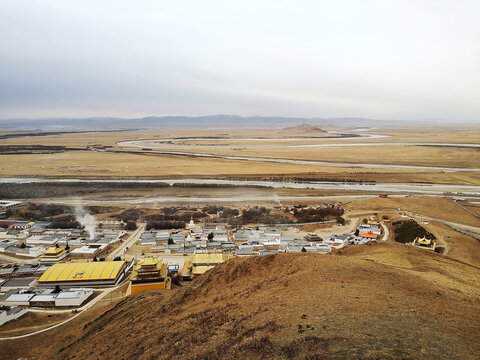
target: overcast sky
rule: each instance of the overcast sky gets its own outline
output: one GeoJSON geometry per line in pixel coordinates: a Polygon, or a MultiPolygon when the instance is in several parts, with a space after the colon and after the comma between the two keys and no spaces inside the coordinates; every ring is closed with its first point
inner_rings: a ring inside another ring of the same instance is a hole
{"type": "Polygon", "coordinates": [[[321,1],[241,0],[190,0],[130,0],[56,0],[0,0],[0,118],[15,117],[189,115],[225,114],[318,117],[340,117],[347,116],[394,119],[434,119],[456,121],[480,121],[480,1],[476,0],[321,1]]]}

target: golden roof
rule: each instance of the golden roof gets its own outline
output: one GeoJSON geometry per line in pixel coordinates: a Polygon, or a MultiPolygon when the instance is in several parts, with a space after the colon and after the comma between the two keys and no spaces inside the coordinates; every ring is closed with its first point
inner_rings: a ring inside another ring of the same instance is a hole
{"type": "Polygon", "coordinates": [[[58,247],[49,247],[44,253],[44,255],[50,256],[54,255],[53,256],[57,255],[58,256],[64,253],[65,251],[65,249],[58,247]]]}
{"type": "Polygon", "coordinates": [[[154,266],[158,264],[159,262],[159,260],[152,257],[149,257],[142,259],[138,261],[138,264],[142,266],[154,266]]]}
{"type": "Polygon", "coordinates": [[[215,265],[202,265],[198,266],[194,266],[192,270],[192,274],[195,275],[201,275],[208,271],[209,270],[215,267],[215,265]]]}
{"type": "Polygon", "coordinates": [[[188,276],[190,274],[192,266],[192,262],[190,257],[188,257],[187,259],[186,257],[184,264],[181,274],[183,276],[188,276]]]}
{"type": "Polygon", "coordinates": [[[115,279],[123,267],[125,263],[124,261],[106,261],[102,262],[92,262],[70,263],[63,263],[54,265],[45,271],[38,281],[41,283],[55,282],[60,281],[65,281],[106,280],[115,279]]]}
{"type": "Polygon", "coordinates": [[[224,254],[218,253],[202,253],[200,254],[194,254],[192,257],[192,263],[195,264],[218,264],[223,262],[227,260],[228,256],[224,254]]]}
{"type": "Polygon", "coordinates": [[[145,257],[147,258],[140,259],[137,264],[134,268],[132,273],[131,278],[136,278],[134,277],[138,275],[138,271],[144,267],[148,267],[152,266],[156,267],[156,269],[160,271],[160,275],[162,276],[166,276],[168,272],[168,268],[167,264],[160,260],[153,257],[145,257]]]}
{"type": "Polygon", "coordinates": [[[419,238],[415,239],[415,242],[423,244],[430,244],[435,241],[434,240],[425,238],[424,236],[423,238],[419,238]]]}

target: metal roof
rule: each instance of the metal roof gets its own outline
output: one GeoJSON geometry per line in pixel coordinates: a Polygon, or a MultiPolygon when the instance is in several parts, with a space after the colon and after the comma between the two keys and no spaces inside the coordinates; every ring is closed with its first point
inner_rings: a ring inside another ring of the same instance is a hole
{"type": "Polygon", "coordinates": [[[42,294],[40,295],[36,295],[29,300],[32,302],[52,302],[55,300],[56,294],[51,295],[49,294],[42,294]]]}
{"type": "Polygon", "coordinates": [[[5,301],[8,302],[24,302],[29,301],[33,296],[34,298],[35,294],[29,293],[25,293],[23,294],[14,294],[9,296],[5,301]]]}
{"type": "Polygon", "coordinates": [[[56,264],[51,267],[40,277],[39,282],[43,283],[63,281],[81,281],[108,280],[115,279],[125,263],[124,261],[106,261],[104,262],[69,263],[56,264]]]}
{"type": "Polygon", "coordinates": [[[56,298],[59,299],[75,299],[81,296],[81,295],[90,293],[93,291],[90,289],[77,289],[79,290],[71,291],[67,291],[63,292],[63,291],[58,294],[56,298]]]}

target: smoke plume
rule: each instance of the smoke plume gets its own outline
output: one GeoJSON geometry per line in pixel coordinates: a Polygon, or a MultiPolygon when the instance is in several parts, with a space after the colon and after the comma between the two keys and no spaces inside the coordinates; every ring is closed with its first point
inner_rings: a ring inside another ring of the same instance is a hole
{"type": "Polygon", "coordinates": [[[93,216],[86,211],[80,204],[76,204],[74,208],[74,212],[76,217],[76,220],[83,226],[84,230],[88,232],[90,241],[91,239],[92,241],[95,237],[96,222],[94,216],[93,216]]]}
{"type": "Polygon", "coordinates": [[[282,204],[279,197],[277,193],[273,193],[273,200],[278,204],[281,206],[282,206],[282,204]]]}

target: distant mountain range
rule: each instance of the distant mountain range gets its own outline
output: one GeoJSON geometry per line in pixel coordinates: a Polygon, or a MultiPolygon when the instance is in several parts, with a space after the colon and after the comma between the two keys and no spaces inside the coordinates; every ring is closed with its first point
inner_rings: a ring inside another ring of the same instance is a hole
{"type": "MultiPolygon", "coordinates": [[[[54,118],[32,119],[10,119],[0,120],[0,130],[9,131],[17,130],[22,131],[61,131],[125,129],[153,129],[186,127],[197,128],[274,128],[293,127],[300,125],[347,128],[364,127],[410,125],[420,125],[420,122],[409,122],[385,120],[377,120],[362,118],[347,117],[343,118],[309,118],[287,117],[270,117],[256,116],[244,117],[236,115],[213,115],[209,116],[153,116],[138,118],[95,117],[89,118],[54,118]]],[[[425,122],[425,124],[432,124],[432,122],[425,122]]]]}

